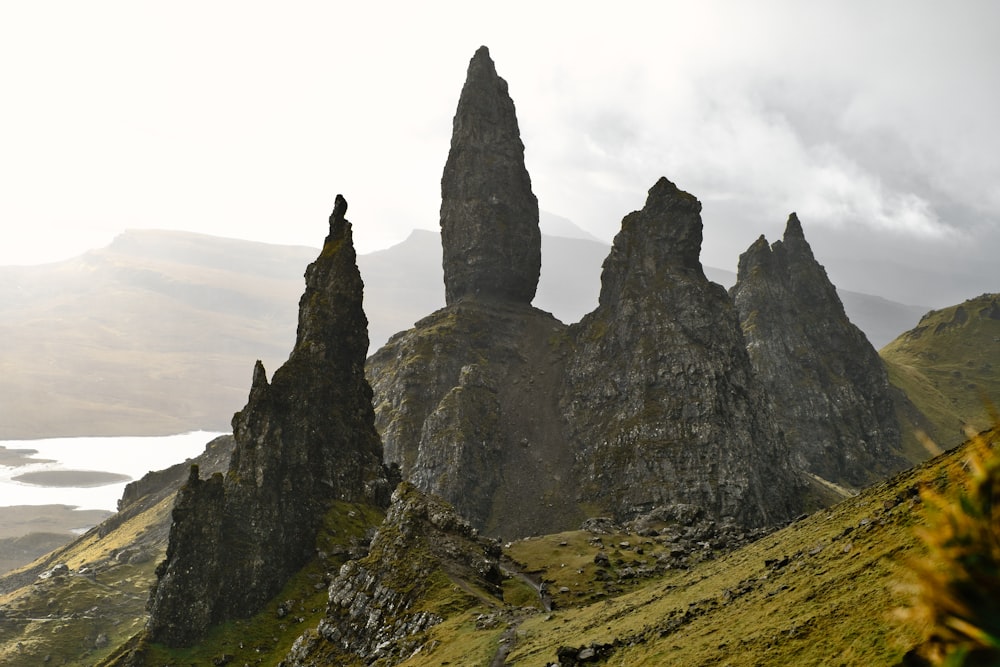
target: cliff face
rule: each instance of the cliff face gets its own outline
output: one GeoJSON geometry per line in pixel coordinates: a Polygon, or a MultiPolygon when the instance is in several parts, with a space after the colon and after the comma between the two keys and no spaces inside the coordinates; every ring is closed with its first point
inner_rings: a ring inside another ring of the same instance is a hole
{"type": "Polygon", "coordinates": [[[449,615],[489,600],[498,605],[502,602],[502,575],[499,564],[500,548],[498,544],[478,537],[467,521],[457,515],[452,507],[437,498],[425,495],[405,482],[395,492],[385,520],[372,540],[369,553],[364,559],[347,561],[329,587],[329,602],[325,616],[316,629],[301,635],[283,663],[282,667],[304,667],[311,665],[354,664],[359,660],[366,664],[397,664],[427,642],[426,631],[449,615]]]}
{"type": "Polygon", "coordinates": [[[900,436],[885,368],[864,334],[847,319],[841,302],[823,267],[816,261],[794,212],[789,218],[783,239],[769,246],[762,236],[740,258],[737,284],[730,290],[739,313],[751,360],[772,399],[776,417],[790,445],[796,466],[830,481],[857,488],[909,466],[900,455],[900,436]]]}
{"type": "Polygon", "coordinates": [[[564,434],[557,399],[566,327],[550,315],[527,306],[511,303],[486,302],[472,299],[440,310],[393,339],[369,359],[368,366],[376,401],[376,424],[383,437],[386,461],[400,464],[402,475],[424,491],[441,495],[476,526],[506,536],[555,531],[578,524],[585,517],[575,506],[572,449],[564,434]]]}
{"type": "Polygon", "coordinates": [[[540,238],[538,206],[524,162],[524,147],[521,141],[513,102],[509,96],[506,82],[498,76],[486,47],[481,47],[471,60],[453,124],[452,143],[442,178],[441,221],[446,302],[449,306],[465,296],[498,297],[528,304],[534,298],[540,271],[540,238]]]}
{"type": "Polygon", "coordinates": [[[650,190],[644,209],[627,215],[604,266],[599,307],[571,329],[574,350],[567,364],[566,382],[561,404],[575,450],[580,484],[579,499],[608,508],[624,518],[664,505],[679,503],[698,506],[714,517],[731,517],[746,525],[764,525],[787,517],[796,508],[798,483],[788,464],[786,448],[772,422],[764,395],[753,375],[735,311],[723,288],[706,280],[699,260],[702,232],[698,200],[662,177],[650,190]]]}
{"type": "Polygon", "coordinates": [[[149,640],[173,646],[192,645],[210,625],[252,614],[281,589],[284,583],[312,554],[320,521],[333,500],[387,504],[391,488],[390,476],[382,464],[380,443],[374,424],[370,389],[362,370],[368,341],[362,302],[363,287],[356,265],[350,225],[339,212],[331,218],[331,231],[317,260],[306,270],[306,289],[301,299],[297,339],[291,355],[268,383],[263,365],[257,362],[247,406],[233,417],[235,447],[228,472],[201,481],[196,467],[177,498],[166,559],[158,569],[159,580],[150,600],[149,640]]]}
{"type": "Polygon", "coordinates": [[[513,107],[483,48],[474,56],[456,116],[451,150],[442,181],[442,237],[447,306],[391,339],[367,363],[376,401],[376,425],[384,440],[386,460],[400,464],[403,476],[424,491],[442,495],[476,526],[497,535],[514,536],[571,529],[590,515],[609,513],[623,519],[666,505],[696,505],[709,516],[755,525],[779,521],[795,512],[798,486],[753,379],[735,312],[723,288],[706,281],[699,260],[701,238],[700,203],[664,179],[655,185],[644,210],[628,216],[605,267],[599,308],[572,329],[528,305],[537,277],[537,206],[524,165],[513,107]],[[496,216],[508,211],[527,211],[520,225],[496,216]],[[524,262],[509,249],[519,249],[533,259],[524,262]]]}

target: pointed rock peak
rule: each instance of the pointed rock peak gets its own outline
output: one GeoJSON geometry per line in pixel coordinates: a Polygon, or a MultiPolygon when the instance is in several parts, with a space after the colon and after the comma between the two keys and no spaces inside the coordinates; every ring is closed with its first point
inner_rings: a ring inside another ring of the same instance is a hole
{"type": "Polygon", "coordinates": [[[672,182],[665,177],[661,177],[648,192],[648,196],[645,208],[667,205],[673,207],[686,208],[697,213],[701,212],[701,205],[695,196],[680,189],[672,182]]]}
{"type": "Polygon", "coordinates": [[[666,178],[660,178],[649,191],[644,207],[627,215],[622,221],[620,232],[615,237],[611,251],[603,265],[599,302],[600,306],[610,306],[619,302],[626,294],[635,296],[659,292],[662,278],[668,275],[684,274],[702,282],[706,279],[700,262],[700,251],[702,240],[701,204],[694,196],[681,190],[666,178]]]}
{"type": "Polygon", "coordinates": [[[266,371],[261,360],[257,360],[254,367],[252,379],[252,387],[264,387],[268,386],[266,371]]]}
{"type": "Polygon", "coordinates": [[[484,45],[479,47],[470,61],[467,77],[470,80],[477,76],[487,76],[491,78],[499,78],[497,75],[494,62],[491,57],[488,47],[484,45]]]}
{"type": "Polygon", "coordinates": [[[771,254],[771,246],[767,240],[765,235],[761,234],[756,241],[752,243],[744,254],[765,255],[771,254]]]}
{"type": "Polygon", "coordinates": [[[394,479],[383,465],[381,441],[375,429],[371,390],[363,371],[368,346],[367,323],[363,308],[363,284],[356,263],[350,222],[345,219],[346,200],[338,195],[330,220],[332,228],[317,259],[306,268],[305,289],[300,300],[297,339],[288,360],[274,371],[269,384],[263,363],[256,361],[248,403],[232,419],[234,446],[227,475],[214,475],[205,482],[189,484],[175,511],[168,549],[151,602],[148,638],[172,646],[190,646],[199,640],[210,625],[258,612],[310,558],[324,514],[335,500],[386,506],[394,479]]]}
{"type": "Polygon", "coordinates": [[[786,241],[791,238],[805,239],[801,224],[795,212],[793,212],[789,215],[783,237],[786,241]]]}
{"type": "Polygon", "coordinates": [[[782,241],[776,241],[772,246],[772,251],[777,254],[787,252],[789,262],[795,263],[804,261],[811,264],[816,263],[811,247],[805,237],[801,223],[794,211],[788,218],[782,241]]]}
{"type": "Polygon", "coordinates": [[[772,261],[772,248],[763,234],[744,252],[740,255],[738,263],[737,281],[743,280],[761,266],[769,266],[772,261]]]}
{"type": "MultiPolygon", "coordinates": [[[[675,262],[679,259],[682,267],[701,270],[700,255],[703,228],[700,216],[701,204],[696,197],[680,189],[665,177],[661,177],[649,191],[645,205],[637,217],[643,221],[638,233],[645,237],[645,243],[651,250],[657,247],[675,262]]],[[[623,221],[623,233],[626,226],[623,221]]]]}
{"type": "Polygon", "coordinates": [[[541,262],[541,241],[538,206],[524,162],[524,147],[520,137],[514,104],[508,94],[506,82],[498,76],[486,47],[481,47],[471,60],[454,119],[451,147],[442,177],[441,234],[446,301],[449,305],[467,297],[495,298],[530,303],[536,292],[541,262]]]}

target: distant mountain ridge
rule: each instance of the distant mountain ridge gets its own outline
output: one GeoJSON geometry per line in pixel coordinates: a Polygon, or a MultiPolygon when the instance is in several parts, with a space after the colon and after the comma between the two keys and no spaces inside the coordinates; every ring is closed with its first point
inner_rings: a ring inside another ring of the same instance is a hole
{"type": "Polygon", "coordinates": [[[986,293],[949,307],[928,312],[916,326],[901,334],[880,351],[893,383],[905,392],[919,414],[910,409],[900,410],[900,422],[909,432],[907,447],[913,452],[919,453],[925,450],[914,433],[921,430],[943,448],[949,448],[966,439],[968,427],[977,432],[995,424],[995,419],[989,412],[997,409],[1000,394],[1000,294],[986,293]]]}
{"type": "MultiPolygon", "coordinates": [[[[270,374],[258,358],[244,406],[232,419],[233,435],[215,439],[205,456],[129,485],[118,514],[54,555],[0,579],[7,606],[0,627],[0,661],[139,667],[169,664],[257,664],[298,667],[326,664],[552,664],[572,666],[587,662],[710,664],[897,664],[921,633],[897,632],[881,623],[891,605],[888,564],[894,554],[909,554],[922,488],[943,478],[934,463],[887,481],[880,477],[897,468],[899,433],[883,361],[848,316],[793,213],[781,241],[758,240],[741,258],[737,282],[730,292],[707,277],[701,264],[702,203],[663,176],[651,187],[641,209],[627,213],[601,267],[599,296],[579,321],[568,325],[532,303],[538,289],[542,240],[512,101],[484,45],[473,55],[458,107],[442,187],[442,268],[445,303],[367,356],[369,319],[344,199],[338,195],[323,248],[305,270],[292,352],[270,374]],[[842,484],[865,485],[879,480],[846,502],[842,484]]],[[[140,258],[117,251],[91,256],[85,266],[120,306],[100,309],[84,283],[57,306],[46,303],[34,332],[58,324],[62,313],[93,318],[104,350],[125,350],[129,332],[154,325],[153,313],[177,302],[190,314],[256,321],[267,271],[244,292],[238,279],[254,267],[223,266],[229,281],[219,286],[214,270],[198,262],[175,274],[178,263],[159,246],[140,258]]],[[[893,341],[942,339],[1000,321],[995,300],[926,316],[921,325],[893,341]]],[[[183,377],[185,355],[198,365],[198,335],[212,339],[220,322],[195,320],[187,340],[181,327],[162,334],[159,370],[183,377]]],[[[921,345],[901,367],[918,379],[938,353],[921,345]]],[[[965,383],[963,351],[940,370],[965,383]]],[[[80,383],[108,379],[90,372],[80,383]]]]}
{"type": "MultiPolygon", "coordinates": [[[[260,357],[270,369],[282,362],[295,333],[295,302],[302,288],[302,268],[315,257],[316,248],[265,244],[178,231],[129,230],[107,246],[58,264],[0,267],[0,334],[5,342],[0,361],[0,438],[13,439],[83,435],[161,435],[197,430],[229,430],[229,417],[241,406],[254,360],[260,357]]],[[[440,234],[429,230],[414,230],[404,241],[391,247],[359,256],[371,342],[370,354],[396,333],[410,328],[418,319],[444,305],[440,234]]],[[[566,323],[576,322],[597,304],[601,265],[611,246],[594,240],[546,235],[543,215],[541,278],[534,304],[566,323]]],[[[928,309],[894,303],[877,297],[840,291],[847,313],[878,348],[914,324],[928,309]]],[[[735,281],[735,272],[706,267],[707,277],[729,288],[735,281]]]]}

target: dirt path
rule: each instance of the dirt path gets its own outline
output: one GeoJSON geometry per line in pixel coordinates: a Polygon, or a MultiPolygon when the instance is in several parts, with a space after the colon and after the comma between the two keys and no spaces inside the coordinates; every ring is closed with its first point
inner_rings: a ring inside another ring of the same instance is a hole
{"type": "MultiPolygon", "coordinates": [[[[531,575],[525,572],[511,559],[503,557],[500,562],[500,569],[505,575],[516,578],[529,585],[536,593],[544,611],[552,612],[552,599],[545,590],[544,584],[531,575]]],[[[496,651],[488,667],[503,667],[507,664],[505,660],[516,644],[516,631],[525,617],[523,613],[514,617],[501,637],[496,651]]]]}

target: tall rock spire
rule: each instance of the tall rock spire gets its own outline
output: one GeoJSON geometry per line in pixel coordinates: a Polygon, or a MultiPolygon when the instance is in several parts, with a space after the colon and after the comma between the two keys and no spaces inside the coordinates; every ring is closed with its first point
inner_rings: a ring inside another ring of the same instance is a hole
{"type": "Polygon", "coordinates": [[[754,377],[735,310],[724,289],[706,279],[699,258],[702,236],[701,203],[663,177],[650,190],[644,209],[626,215],[603,269],[599,307],[571,329],[576,346],[568,361],[562,404],[571,439],[577,443],[578,500],[606,507],[621,519],[657,509],[691,505],[715,519],[729,517],[741,525],[766,526],[788,518],[797,510],[801,485],[788,464],[785,444],[773,424],[762,388],[754,377]]]}
{"type": "Polygon", "coordinates": [[[541,248],[538,206],[524,162],[524,147],[520,137],[514,104],[509,95],[506,81],[498,76],[487,47],[483,46],[472,56],[454,120],[451,147],[442,178],[441,222],[446,303],[450,305],[465,297],[499,298],[528,304],[534,298],[539,277],[541,248]]]}
{"type": "Polygon", "coordinates": [[[232,418],[235,447],[227,474],[200,481],[196,468],[177,498],[166,559],[158,568],[158,581],[151,598],[148,634],[151,641],[178,647],[194,644],[210,626],[257,612],[312,555],[321,522],[334,501],[365,502],[386,506],[391,492],[390,476],[383,465],[381,443],[374,426],[371,391],[363,371],[368,344],[367,321],[362,306],[363,285],[356,264],[350,224],[343,216],[347,204],[340,196],[320,256],[306,270],[306,288],[301,298],[297,339],[289,358],[268,380],[262,364],[257,362],[246,407],[232,418]]]}
{"type": "Polygon", "coordinates": [[[795,213],[790,214],[782,240],[769,245],[762,236],[740,257],[737,282],[730,292],[738,309],[751,361],[771,397],[776,420],[785,433],[796,467],[838,484],[860,487],[907,466],[899,454],[900,435],[885,369],[876,351],[858,328],[849,321],[835,288],[815,258],[795,213]]]}

